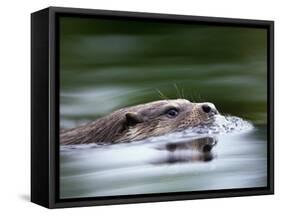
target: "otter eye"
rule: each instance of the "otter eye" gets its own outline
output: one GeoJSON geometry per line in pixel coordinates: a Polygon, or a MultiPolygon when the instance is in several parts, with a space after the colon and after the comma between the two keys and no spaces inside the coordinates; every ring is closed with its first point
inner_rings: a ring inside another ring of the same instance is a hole
{"type": "Polygon", "coordinates": [[[169,109],[166,114],[167,114],[168,117],[176,117],[178,114],[178,110],[174,108],[170,109],[169,109]]]}

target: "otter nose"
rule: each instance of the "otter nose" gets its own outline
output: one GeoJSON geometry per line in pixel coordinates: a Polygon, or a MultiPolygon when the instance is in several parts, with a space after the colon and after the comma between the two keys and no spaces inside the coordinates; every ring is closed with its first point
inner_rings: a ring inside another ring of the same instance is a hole
{"type": "Polygon", "coordinates": [[[209,105],[205,104],[203,106],[202,104],[202,109],[205,113],[209,113],[211,111],[211,107],[209,105]]]}
{"type": "Polygon", "coordinates": [[[210,113],[217,114],[218,113],[214,105],[210,103],[204,103],[204,105],[203,103],[201,107],[202,109],[205,113],[210,113]]]}

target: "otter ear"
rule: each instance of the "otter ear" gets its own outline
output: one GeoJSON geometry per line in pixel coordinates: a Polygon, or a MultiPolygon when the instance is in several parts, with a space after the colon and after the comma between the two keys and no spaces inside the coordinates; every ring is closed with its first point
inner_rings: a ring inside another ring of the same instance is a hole
{"type": "Polygon", "coordinates": [[[139,123],[143,122],[143,118],[142,120],[141,116],[134,112],[129,112],[125,114],[126,120],[127,125],[132,126],[139,123]]]}

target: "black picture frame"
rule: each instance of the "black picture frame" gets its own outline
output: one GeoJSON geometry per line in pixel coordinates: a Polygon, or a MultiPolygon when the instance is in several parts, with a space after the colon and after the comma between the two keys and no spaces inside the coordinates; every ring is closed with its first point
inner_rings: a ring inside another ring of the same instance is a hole
{"type": "Polygon", "coordinates": [[[55,208],[102,205],[132,203],[198,199],[228,197],[274,194],[274,80],[274,21],[237,19],[193,16],[162,14],[144,13],[83,9],[54,7],[50,7],[45,9],[32,13],[31,18],[31,201],[48,208],[55,208]],[[163,21],[165,22],[200,23],[213,25],[244,26],[262,28],[267,29],[268,40],[267,41],[267,106],[268,116],[267,123],[268,144],[267,163],[268,167],[267,180],[267,187],[257,188],[230,189],[188,192],[177,192],[156,194],[132,195],[105,197],[82,198],[68,199],[59,199],[58,193],[59,191],[59,146],[58,142],[59,138],[59,57],[58,22],[59,16],[69,15],[80,17],[103,17],[113,19],[143,19],[163,21]]]}

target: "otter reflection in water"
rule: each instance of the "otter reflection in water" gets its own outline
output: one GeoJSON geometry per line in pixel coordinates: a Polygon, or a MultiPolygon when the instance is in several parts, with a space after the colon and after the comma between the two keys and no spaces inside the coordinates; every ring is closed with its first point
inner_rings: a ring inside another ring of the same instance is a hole
{"type": "Polygon", "coordinates": [[[60,131],[60,143],[64,145],[72,144],[104,143],[117,143],[130,142],[145,139],[151,137],[163,135],[169,133],[180,131],[193,127],[212,123],[218,112],[214,104],[206,102],[204,103],[193,103],[185,99],[176,99],[172,100],[162,100],[120,109],[90,123],[75,128],[63,130],[60,131]]]}
{"type": "Polygon", "coordinates": [[[154,161],[151,162],[154,164],[168,164],[184,162],[186,163],[191,162],[207,162],[213,160],[214,156],[213,152],[212,151],[213,147],[217,144],[217,139],[214,137],[201,137],[203,138],[192,139],[192,140],[176,142],[168,143],[164,146],[156,147],[157,150],[164,151],[166,154],[162,157],[154,161]]]}

